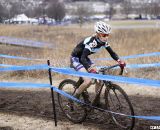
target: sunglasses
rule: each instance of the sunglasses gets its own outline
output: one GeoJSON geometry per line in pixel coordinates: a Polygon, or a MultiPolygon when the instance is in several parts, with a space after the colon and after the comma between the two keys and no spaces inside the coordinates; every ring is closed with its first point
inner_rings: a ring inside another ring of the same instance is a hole
{"type": "Polygon", "coordinates": [[[103,37],[108,37],[110,35],[108,34],[100,34],[102,38],[103,37]]]}

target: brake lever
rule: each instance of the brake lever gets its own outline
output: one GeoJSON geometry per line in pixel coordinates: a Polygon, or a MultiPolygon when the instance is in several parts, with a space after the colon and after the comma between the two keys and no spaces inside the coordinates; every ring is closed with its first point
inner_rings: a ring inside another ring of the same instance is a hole
{"type": "Polygon", "coordinates": [[[122,74],[125,73],[127,74],[128,72],[125,66],[123,69],[121,69],[120,75],[124,75],[122,74]]]}

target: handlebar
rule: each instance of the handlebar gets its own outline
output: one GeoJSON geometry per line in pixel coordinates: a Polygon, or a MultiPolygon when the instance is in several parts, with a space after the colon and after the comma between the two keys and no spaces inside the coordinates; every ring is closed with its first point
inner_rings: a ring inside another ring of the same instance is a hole
{"type": "Polygon", "coordinates": [[[118,65],[120,64],[114,64],[116,65],[105,67],[103,67],[99,69],[99,73],[103,73],[104,75],[105,71],[106,71],[119,66],[121,70],[120,71],[119,75],[122,75],[124,70],[124,68],[122,68],[118,65]]]}

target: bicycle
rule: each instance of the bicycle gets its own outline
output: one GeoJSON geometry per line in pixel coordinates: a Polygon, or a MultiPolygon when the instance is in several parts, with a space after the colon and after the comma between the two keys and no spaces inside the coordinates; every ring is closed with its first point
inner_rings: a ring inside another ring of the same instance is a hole
{"type": "MultiPolygon", "coordinates": [[[[109,113],[110,117],[111,117],[113,122],[119,127],[125,130],[132,130],[135,124],[134,111],[133,107],[125,91],[119,86],[115,84],[110,81],[100,80],[101,84],[100,88],[93,101],[89,104],[95,108],[97,108],[96,106],[96,102],[98,98],[102,98],[100,96],[102,92],[103,87],[105,87],[104,96],[105,103],[102,109],[99,110],[103,110],[104,108],[104,106],[106,110],[115,112],[120,113],[126,114],[127,115],[131,115],[132,117],[125,116],[119,115],[113,113],[109,113]]],[[[75,123],[79,123],[83,122],[86,118],[91,109],[94,109],[86,107],[86,105],[77,103],[72,101],[63,96],[59,94],[58,95],[58,102],[62,111],[67,118],[71,121],[75,123]]],[[[66,79],[62,81],[59,85],[59,89],[60,89],[66,92],[71,95],[73,95],[78,87],[83,83],[83,80],[81,76],[78,81],[75,81],[71,79],[66,79]]],[[[103,75],[107,73],[114,68],[120,65],[117,64],[116,65],[112,65],[114,66],[100,68],[98,73],[103,74],[103,75]]],[[[87,90],[85,90],[80,97],[80,100],[85,103],[88,103],[89,99],[89,95],[87,90]]],[[[120,74],[121,76],[123,74],[123,70],[121,67],[119,75],[120,74]]],[[[91,84],[96,84],[97,80],[95,79],[94,78],[94,83],[91,84]]]]}

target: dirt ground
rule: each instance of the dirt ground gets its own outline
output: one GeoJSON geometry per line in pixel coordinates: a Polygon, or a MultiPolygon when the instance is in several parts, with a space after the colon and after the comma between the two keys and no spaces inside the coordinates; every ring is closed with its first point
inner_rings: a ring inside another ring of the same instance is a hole
{"type": "MultiPolygon", "coordinates": [[[[66,119],[62,113],[57,102],[57,95],[55,92],[56,107],[58,123],[57,127],[54,126],[53,111],[51,97],[51,93],[49,88],[33,89],[21,89],[1,88],[0,91],[0,130],[75,130],[79,129],[80,130],[119,130],[119,128],[113,123],[109,117],[102,120],[102,112],[93,113],[88,115],[86,121],[81,124],[75,124],[66,119]]],[[[160,89],[158,88],[142,86],[134,85],[122,84],[118,85],[122,86],[128,95],[134,107],[135,113],[137,115],[153,115],[157,116],[160,115],[160,89]]],[[[150,130],[150,126],[160,126],[160,121],[155,121],[139,119],[136,119],[136,123],[134,129],[135,130],[150,130]]],[[[59,81],[54,85],[56,86],[61,81],[59,81]]],[[[95,94],[91,91],[90,94],[92,95],[95,94]]],[[[92,88],[88,90],[92,90],[92,88]]]]}

